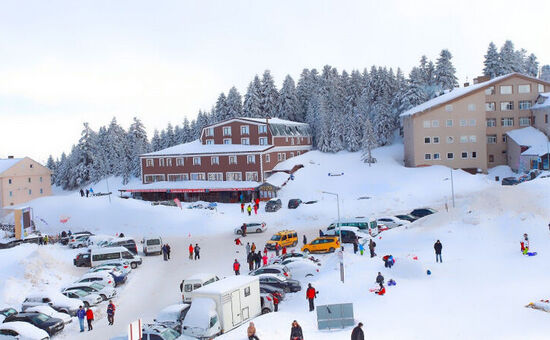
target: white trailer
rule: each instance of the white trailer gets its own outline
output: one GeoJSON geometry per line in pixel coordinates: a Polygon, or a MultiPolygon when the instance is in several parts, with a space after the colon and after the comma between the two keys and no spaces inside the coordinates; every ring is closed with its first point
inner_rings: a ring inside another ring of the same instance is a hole
{"type": "Polygon", "coordinates": [[[259,284],[259,280],[257,276],[252,276],[244,275],[226,278],[202,287],[193,291],[192,304],[183,322],[182,329],[183,334],[202,339],[208,339],[231,330],[256,317],[261,314],[261,305],[259,284]]]}

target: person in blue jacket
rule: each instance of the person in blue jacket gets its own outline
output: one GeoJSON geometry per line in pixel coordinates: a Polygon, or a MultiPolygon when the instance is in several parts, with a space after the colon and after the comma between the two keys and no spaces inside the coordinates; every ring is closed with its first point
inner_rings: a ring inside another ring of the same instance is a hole
{"type": "Polygon", "coordinates": [[[76,314],[79,321],[80,331],[80,332],[84,332],[84,320],[86,316],[86,312],[81,305],[80,307],[79,305],[79,309],[76,314]]]}

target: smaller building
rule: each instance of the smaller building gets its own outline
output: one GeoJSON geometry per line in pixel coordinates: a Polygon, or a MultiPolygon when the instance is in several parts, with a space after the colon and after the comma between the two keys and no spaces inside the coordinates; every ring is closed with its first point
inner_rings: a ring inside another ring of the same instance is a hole
{"type": "Polygon", "coordinates": [[[523,172],[527,172],[532,169],[548,169],[548,151],[550,148],[547,136],[544,133],[533,127],[529,126],[521,129],[512,130],[507,132],[507,148],[508,164],[513,171],[522,173],[523,172]]]}
{"type": "Polygon", "coordinates": [[[6,159],[0,159],[0,208],[22,204],[39,197],[50,196],[52,192],[51,187],[51,171],[46,167],[28,157],[20,158],[14,158],[11,156],[6,159]]]}
{"type": "Polygon", "coordinates": [[[550,136],[550,91],[545,93],[540,93],[532,107],[532,116],[533,126],[543,132],[548,136],[550,136]]]}

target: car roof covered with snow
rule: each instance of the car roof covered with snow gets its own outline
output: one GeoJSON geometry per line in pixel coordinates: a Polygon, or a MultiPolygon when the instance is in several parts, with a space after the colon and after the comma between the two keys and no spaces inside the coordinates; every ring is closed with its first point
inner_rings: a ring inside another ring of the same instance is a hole
{"type": "MultiPolygon", "coordinates": [[[[210,284],[204,286],[195,290],[193,294],[222,294],[226,293],[235,289],[235,287],[242,286],[253,283],[254,281],[258,281],[257,277],[244,275],[240,275],[238,276],[234,276],[228,277],[210,284]]],[[[195,300],[193,300],[194,305],[195,300]]]]}
{"type": "Polygon", "coordinates": [[[184,310],[190,307],[190,304],[186,303],[178,303],[180,304],[176,304],[170,305],[161,310],[157,315],[157,317],[156,321],[160,322],[163,321],[168,321],[172,320],[174,316],[178,317],[182,310],[184,310]]]}
{"type": "Polygon", "coordinates": [[[184,280],[184,284],[186,280],[187,281],[196,280],[207,281],[217,276],[211,273],[196,273],[185,279],[184,280]]]}
{"type": "Polygon", "coordinates": [[[34,339],[49,339],[48,335],[45,330],[40,329],[33,325],[29,323],[20,321],[14,321],[12,322],[8,322],[0,324],[0,330],[12,330],[16,332],[25,338],[34,339]]]}

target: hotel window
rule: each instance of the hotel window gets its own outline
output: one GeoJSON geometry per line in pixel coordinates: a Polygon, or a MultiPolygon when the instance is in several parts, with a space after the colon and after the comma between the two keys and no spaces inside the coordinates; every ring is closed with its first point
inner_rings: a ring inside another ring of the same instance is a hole
{"type": "Polygon", "coordinates": [[[474,119],[470,119],[469,122],[469,126],[476,126],[476,120],[474,119]]]}
{"type": "Polygon", "coordinates": [[[214,128],[207,128],[205,132],[206,132],[205,135],[208,136],[214,136],[214,128]]]}
{"type": "Polygon", "coordinates": [[[242,173],[240,172],[227,172],[226,175],[226,180],[229,181],[241,181],[242,179],[242,173]]]}
{"type": "Polygon", "coordinates": [[[231,127],[223,127],[223,136],[231,136],[231,127]]]}
{"type": "Polygon", "coordinates": [[[211,165],[219,165],[219,156],[212,156],[211,159],[211,165]]]}
{"type": "Polygon", "coordinates": [[[531,86],[528,84],[524,84],[526,85],[518,85],[518,93],[530,93],[531,91],[531,86]]]}
{"type": "Polygon", "coordinates": [[[467,159],[468,157],[468,152],[461,152],[461,158],[463,159],[467,159]]]}
{"type": "Polygon", "coordinates": [[[163,181],[165,180],[165,175],[145,175],[145,183],[149,183],[163,181]]]}
{"type": "Polygon", "coordinates": [[[487,102],[485,103],[486,109],[486,111],[495,111],[496,107],[496,106],[495,102],[487,102]]]}
{"type": "Polygon", "coordinates": [[[491,119],[487,119],[486,122],[487,127],[495,127],[496,125],[496,119],[494,118],[489,118],[491,119]]]}
{"type": "Polygon", "coordinates": [[[260,137],[259,140],[259,145],[267,145],[267,137],[260,137]]]}
{"type": "Polygon", "coordinates": [[[270,162],[270,154],[266,154],[265,157],[265,162],[268,163],[270,162]]]}
{"type": "Polygon", "coordinates": [[[507,141],[507,135],[503,134],[502,137],[502,142],[506,143],[507,141]]]}
{"type": "Polygon", "coordinates": [[[426,128],[430,128],[431,126],[431,122],[429,120],[425,120],[424,122],[423,120],[423,127],[426,128]]]}
{"type": "Polygon", "coordinates": [[[40,192],[40,194],[43,194],[43,189],[41,187],[40,192]]]}
{"type": "Polygon", "coordinates": [[[229,156],[229,164],[237,164],[237,156],[229,156]]]}
{"type": "Polygon", "coordinates": [[[464,127],[467,126],[467,120],[463,119],[461,119],[459,125],[460,123],[460,127],[464,127]]]}
{"type": "Polygon", "coordinates": [[[294,157],[294,152],[290,152],[290,157],[294,157]]]}
{"type": "Polygon", "coordinates": [[[223,139],[223,144],[230,145],[228,144],[232,144],[232,140],[229,138],[225,138],[227,139],[223,139]]]}
{"type": "Polygon", "coordinates": [[[477,141],[477,137],[475,135],[471,135],[470,137],[469,135],[469,141],[472,143],[476,143],[477,141]]]}
{"type": "Polygon", "coordinates": [[[427,160],[431,160],[431,155],[432,154],[426,153],[424,157],[426,161],[427,160]]]}
{"type": "Polygon", "coordinates": [[[529,126],[530,124],[530,118],[528,117],[520,117],[519,120],[519,125],[522,126],[529,126]]]}
{"type": "Polygon", "coordinates": [[[439,144],[439,138],[438,136],[435,136],[432,138],[433,144],[439,144]]]}
{"type": "Polygon", "coordinates": [[[506,118],[501,118],[501,126],[506,127],[510,127],[514,125],[514,118],[509,118],[510,117],[506,118]]]}
{"type": "Polygon", "coordinates": [[[461,136],[460,139],[460,143],[467,143],[468,141],[468,136],[461,136]]]}
{"type": "Polygon", "coordinates": [[[241,144],[244,145],[250,145],[250,142],[249,138],[241,138],[241,144]]]}
{"type": "Polygon", "coordinates": [[[249,126],[247,125],[243,125],[240,127],[241,131],[241,135],[249,135],[249,126]]]}
{"type": "Polygon", "coordinates": [[[186,174],[169,174],[168,177],[168,181],[173,181],[171,182],[178,181],[185,181],[189,180],[189,175],[185,173],[186,174]]]}
{"type": "Polygon", "coordinates": [[[447,155],[447,159],[454,159],[454,153],[450,152],[448,152],[447,155]]]}
{"type": "Polygon", "coordinates": [[[294,145],[295,144],[294,140],[295,139],[291,137],[290,140],[291,138],[291,145],[294,145]]]}
{"type": "Polygon", "coordinates": [[[446,127],[452,127],[453,125],[453,121],[452,119],[448,119],[447,121],[446,119],[446,127]]]}
{"type": "Polygon", "coordinates": [[[208,173],[208,181],[223,181],[223,173],[208,173]]]}
{"type": "Polygon", "coordinates": [[[159,166],[163,167],[165,164],[164,158],[159,158],[159,166]]]}
{"type": "Polygon", "coordinates": [[[28,194],[31,195],[32,195],[32,190],[30,189],[28,189],[28,194]]]}
{"type": "Polygon", "coordinates": [[[512,85],[501,85],[500,88],[500,94],[506,95],[507,94],[512,94],[512,85]]]}
{"type": "Polygon", "coordinates": [[[439,120],[432,120],[431,122],[431,126],[435,128],[435,127],[439,127],[439,120]]]}
{"type": "Polygon", "coordinates": [[[246,172],[246,181],[258,181],[258,173],[256,172],[246,172]]]}
{"type": "Polygon", "coordinates": [[[146,159],[146,167],[152,167],[154,166],[154,162],[153,159],[146,159]]]}
{"type": "Polygon", "coordinates": [[[176,166],[184,166],[184,158],[176,158],[176,166]]]}
{"type": "Polygon", "coordinates": [[[167,158],[166,161],[166,165],[170,167],[172,166],[172,160],[171,158],[167,158]]]}
{"type": "Polygon", "coordinates": [[[433,159],[436,160],[440,159],[440,154],[438,153],[434,153],[433,155],[433,159]]]}
{"type": "Polygon", "coordinates": [[[545,88],[543,84],[538,84],[538,92],[540,93],[544,92],[545,88]]]}
{"type": "Polygon", "coordinates": [[[205,178],[205,173],[191,173],[191,180],[196,180],[194,181],[201,180],[201,181],[205,180],[206,176],[205,178]]]}
{"type": "Polygon", "coordinates": [[[500,105],[500,110],[503,111],[510,111],[514,109],[513,101],[507,101],[505,102],[501,102],[500,105]]]}
{"type": "Polygon", "coordinates": [[[430,144],[431,142],[431,138],[429,137],[425,137],[424,140],[425,145],[426,144],[430,144]]]}
{"type": "Polygon", "coordinates": [[[286,159],[286,153],[278,153],[278,161],[285,161],[286,159]]]}
{"type": "Polygon", "coordinates": [[[448,136],[446,140],[447,145],[448,144],[452,144],[454,141],[454,137],[450,136],[448,136]]]}
{"type": "Polygon", "coordinates": [[[468,111],[472,111],[470,112],[476,111],[476,105],[474,104],[468,104],[468,111]]]}
{"type": "Polygon", "coordinates": [[[28,183],[31,183],[31,178],[29,176],[28,181],[28,183]]]}
{"type": "Polygon", "coordinates": [[[477,158],[477,152],[473,151],[472,153],[471,151],[471,158],[473,159],[477,158]]]}
{"type": "Polygon", "coordinates": [[[453,105],[451,104],[445,106],[445,111],[448,112],[452,112],[453,110],[453,105]]]}
{"type": "Polygon", "coordinates": [[[497,136],[495,135],[487,135],[487,143],[490,144],[496,144],[497,140],[497,136]]]}
{"type": "Polygon", "coordinates": [[[43,181],[43,179],[41,176],[39,179],[40,183],[44,182],[43,181]]]}
{"type": "Polygon", "coordinates": [[[519,101],[519,110],[529,110],[531,107],[531,101],[527,100],[521,100],[523,101],[519,101]]]}
{"type": "Polygon", "coordinates": [[[488,159],[489,157],[489,162],[492,162],[490,163],[494,162],[494,155],[489,155],[488,159]]]}
{"type": "Polygon", "coordinates": [[[267,133],[267,125],[259,125],[258,128],[258,133],[260,134],[267,133]]]}
{"type": "Polygon", "coordinates": [[[247,155],[247,164],[255,164],[255,155],[247,155]]]}
{"type": "Polygon", "coordinates": [[[8,184],[12,184],[12,179],[8,179],[8,184]]]}
{"type": "Polygon", "coordinates": [[[492,86],[485,89],[485,95],[491,95],[495,94],[495,90],[494,86],[492,86]]]}
{"type": "Polygon", "coordinates": [[[207,145],[213,145],[214,144],[214,140],[212,139],[207,139],[206,142],[207,145]]]}
{"type": "Polygon", "coordinates": [[[199,157],[193,157],[193,165],[201,165],[201,158],[199,157]]]}
{"type": "Polygon", "coordinates": [[[9,193],[10,198],[11,197],[13,196],[13,192],[11,190],[9,193]]]}

